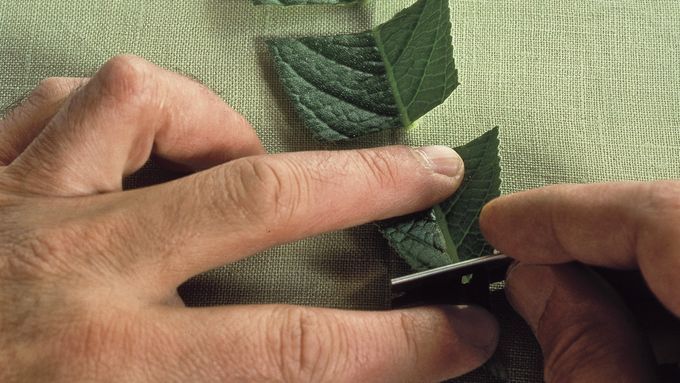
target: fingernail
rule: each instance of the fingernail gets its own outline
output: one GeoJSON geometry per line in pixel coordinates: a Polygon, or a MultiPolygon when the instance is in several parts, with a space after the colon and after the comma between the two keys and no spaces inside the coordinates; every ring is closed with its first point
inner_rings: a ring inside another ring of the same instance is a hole
{"type": "Polygon", "coordinates": [[[497,345],[499,332],[498,322],[489,312],[481,308],[472,306],[453,306],[450,317],[453,325],[463,342],[480,350],[485,358],[491,357],[497,345]]]}
{"type": "Polygon", "coordinates": [[[434,172],[451,177],[457,177],[462,175],[464,166],[463,161],[459,155],[452,149],[446,146],[437,145],[435,146],[428,146],[417,148],[416,151],[420,154],[424,161],[425,166],[432,169],[434,172]]]}
{"type": "Polygon", "coordinates": [[[515,263],[508,271],[506,278],[506,295],[510,303],[517,312],[521,315],[535,332],[538,328],[540,320],[546,308],[547,303],[554,289],[554,284],[550,266],[533,265],[521,263],[515,263]]]}

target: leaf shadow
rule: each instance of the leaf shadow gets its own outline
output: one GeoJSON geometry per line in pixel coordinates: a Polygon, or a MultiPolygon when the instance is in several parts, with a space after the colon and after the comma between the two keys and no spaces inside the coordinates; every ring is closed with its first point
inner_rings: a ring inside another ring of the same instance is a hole
{"type": "Polygon", "coordinates": [[[188,306],[204,306],[234,304],[268,304],[277,303],[364,310],[379,310],[389,308],[390,298],[389,284],[392,253],[382,238],[372,226],[366,225],[342,231],[324,234],[278,248],[269,250],[257,255],[208,272],[192,278],[179,287],[178,292],[188,306]]]}
{"type": "Polygon", "coordinates": [[[389,308],[390,300],[389,282],[391,275],[391,266],[390,259],[392,255],[389,247],[374,225],[368,224],[333,233],[338,245],[324,251],[323,257],[316,257],[310,262],[308,272],[318,275],[326,279],[334,286],[338,286],[338,290],[344,294],[343,300],[348,302],[347,308],[377,310],[389,308]]]}

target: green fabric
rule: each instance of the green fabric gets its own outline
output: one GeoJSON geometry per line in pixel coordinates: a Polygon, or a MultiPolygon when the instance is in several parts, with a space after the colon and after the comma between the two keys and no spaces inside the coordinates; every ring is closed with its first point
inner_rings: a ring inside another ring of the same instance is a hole
{"type": "MultiPolygon", "coordinates": [[[[7,0],[0,2],[0,105],[11,104],[44,77],[88,75],[115,53],[133,53],[202,80],[249,119],[271,153],[331,147],[341,148],[396,143],[461,145],[496,125],[500,126],[504,193],[557,182],[579,182],[628,179],[680,178],[680,2],[676,0],[561,1],[553,0],[472,0],[452,2],[453,39],[461,85],[443,105],[421,119],[419,127],[406,132],[388,132],[343,145],[325,146],[318,144],[300,122],[275,75],[271,58],[266,49],[265,40],[274,37],[360,32],[385,21],[412,0],[376,0],[360,7],[311,6],[307,7],[278,7],[254,6],[250,0],[143,0],[85,1],[7,0]]],[[[365,309],[383,308],[387,305],[389,277],[407,271],[372,225],[290,244],[194,279],[181,290],[190,305],[244,302],[282,302],[365,309]]],[[[503,336],[503,354],[510,357],[512,381],[535,381],[540,378],[538,355],[520,326],[520,336],[503,336]]],[[[511,312],[500,310],[508,322],[519,323],[511,312]]],[[[466,381],[485,381],[482,373],[470,375],[466,381]]]]}

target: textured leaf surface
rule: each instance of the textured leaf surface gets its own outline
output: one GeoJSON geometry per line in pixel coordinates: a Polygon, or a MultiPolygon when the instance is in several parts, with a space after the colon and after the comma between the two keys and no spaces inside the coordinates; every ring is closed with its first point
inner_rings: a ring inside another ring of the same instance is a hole
{"type": "Polygon", "coordinates": [[[430,210],[390,220],[384,221],[379,224],[383,235],[389,240],[390,244],[405,261],[415,270],[424,270],[449,264],[453,261],[448,253],[444,233],[437,224],[434,212],[430,210]]]}
{"type": "Polygon", "coordinates": [[[498,128],[495,128],[467,144],[455,149],[465,161],[465,178],[461,186],[455,194],[430,210],[381,222],[381,230],[391,245],[404,260],[415,270],[425,270],[489,254],[494,250],[483,237],[479,228],[479,214],[486,203],[500,194],[500,159],[498,153],[498,128]]]}
{"type": "MultiPolygon", "coordinates": [[[[372,31],[349,35],[278,39],[268,42],[281,80],[298,113],[319,138],[332,141],[343,140],[383,130],[410,126],[415,120],[444,101],[458,84],[452,54],[448,0],[420,0],[412,6],[399,13],[391,20],[372,31]]],[[[297,0],[265,0],[270,1],[301,1],[297,0]]]]}
{"type": "Polygon", "coordinates": [[[395,98],[403,118],[404,126],[408,126],[432,109],[442,103],[458,85],[458,76],[453,57],[449,0],[419,0],[415,4],[399,13],[389,21],[375,29],[374,34],[380,50],[387,65],[388,75],[394,88],[395,98]]]}
{"type": "Polygon", "coordinates": [[[259,5],[294,5],[317,4],[348,4],[357,2],[357,0],[253,0],[253,3],[259,5]]]}
{"type": "Polygon", "coordinates": [[[370,133],[400,126],[400,119],[381,57],[371,33],[349,35],[280,39],[270,41],[269,46],[275,60],[280,78],[297,111],[303,118],[306,124],[320,138],[333,141],[351,138],[370,133]]]}

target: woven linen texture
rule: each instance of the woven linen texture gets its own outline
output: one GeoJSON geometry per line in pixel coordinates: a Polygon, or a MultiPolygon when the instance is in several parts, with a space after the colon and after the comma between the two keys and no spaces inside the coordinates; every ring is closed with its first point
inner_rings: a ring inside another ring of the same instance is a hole
{"type": "MultiPolygon", "coordinates": [[[[555,183],[635,179],[680,178],[680,3],[676,0],[561,1],[553,0],[452,0],[454,51],[462,83],[447,102],[420,120],[419,127],[406,132],[389,132],[334,146],[318,144],[300,122],[277,79],[263,41],[271,37],[357,32],[371,28],[413,2],[406,0],[375,0],[361,7],[255,7],[250,0],[115,0],[71,0],[66,2],[35,0],[6,0],[0,3],[0,105],[10,105],[47,76],[88,76],[113,55],[132,52],[165,67],[195,77],[214,90],[252,123],[269,152],[361,147],[400,143],[411,145],[443,144],[457,147],[496,125],[500,126],[504,193],[555,183]]],[[[244,261],[197,276],[179,290],[189,306],[241,303],[288,303],[359,309],[382,309],[388,307],[388,280],[407,271],[371,225],[324,235],[272,249],[244,261]]],[[[541,356],[530,333],[498,292],[494,294],[494,307],[504,326],[499,357],[507,362],[512,382],[541,382],[541,356]]],[[[130,188],[167,179],[152,166],[126,182],[130,188]]],[[[456,381],[465,382],[491,382],[485,372],[477,371],[456,381]]]]}

